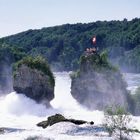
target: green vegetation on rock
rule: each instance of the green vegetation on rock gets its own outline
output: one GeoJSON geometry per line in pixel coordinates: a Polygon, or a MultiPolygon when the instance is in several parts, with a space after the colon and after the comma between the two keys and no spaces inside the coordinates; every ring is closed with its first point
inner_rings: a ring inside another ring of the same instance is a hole
{"type": "Polygon", "coordinates": [[[93,71],[101,73],[100,72],[106,73],[104,72],[116,72],[119,70],[116,67],[111,64],[108,60],[107,52],[105,51],[104,51],[100,54],[97,53],[88,55],[86,54],[82,55],[80,59],[80,70],[77,71],[75,75],[75,76],[79,76],[80,74],[80,72],[86,72],[91,71],[89,72],[93,71]]]}
{"type": "Polygon", "coordinates": [[[16,69],[20,67],[22,65],[26,65],[31,68],[34,69],[36,69],[40,71],[49,76],[50,83],[53,87],[55,84],[55,82],[53,74],[51,71],[49,66],[47,62],[44,58],[40,56],[34,57],[29,56],[27,57],[26,57],[14,64],[14,74],[16,70],[16,69]]]}

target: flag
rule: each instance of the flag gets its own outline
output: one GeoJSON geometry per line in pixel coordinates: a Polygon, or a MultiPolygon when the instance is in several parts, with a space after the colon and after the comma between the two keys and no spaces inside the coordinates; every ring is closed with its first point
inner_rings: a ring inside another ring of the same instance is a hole
{"type": "Polygon", "coordinates": [[[93,44],[96,44],[96,36],[94,36],[92,40],[93,44]]]}

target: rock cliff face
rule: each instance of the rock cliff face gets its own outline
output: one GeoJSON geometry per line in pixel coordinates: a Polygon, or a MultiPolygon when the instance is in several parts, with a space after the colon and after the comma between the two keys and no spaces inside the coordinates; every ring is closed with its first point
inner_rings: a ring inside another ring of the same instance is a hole
{"type": "Polygon", "coordinates": [[[42,71],[36,68],[34,68],[30,66],[25,64],[26,63],[21,63],[18,67],[14,73],[13,83],[13,87],[16,92],[19,93],[25,94],[26,96],[31,98],[38,102],[42,102],[47,105],[49,105],[49,101],[53,99],[54,97],[54,83],[53,85],[50,81],[50,75],[48,75],[42,71]]]}
{"type": "Polygon", "coordinates": [[[81,62],[80,69],[77,73],[72,75],[72,82],[71,93],[74,98],[81,104],[85,106],[90,109],[94,110],[98,109],[99,110],[103,110],[108,106],[120,105],[126,108],[128,107],[127,96],[126,83],[123,81],[122,76],[118,70],[110,65],[107,61],[106,55],[104,54],[99,55],[95,53],[96,54],[85,55],[81,57],[81,62]]]}

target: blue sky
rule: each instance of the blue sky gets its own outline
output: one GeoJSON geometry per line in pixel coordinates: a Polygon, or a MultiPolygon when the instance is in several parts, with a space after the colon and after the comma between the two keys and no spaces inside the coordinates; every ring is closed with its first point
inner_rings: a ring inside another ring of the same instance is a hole
{"type": "Polygon", "coordinates": [[[122,19],[126,18],[129,20],[136,17],[140,18],[140,0],[0,0],[0,37],[9,35],[13,34],[30,29],[39,29],[39,28],[52,26],[64,24],[69,23],[84,23],[93,22],[99,20],[124,20],[122,19]]]}

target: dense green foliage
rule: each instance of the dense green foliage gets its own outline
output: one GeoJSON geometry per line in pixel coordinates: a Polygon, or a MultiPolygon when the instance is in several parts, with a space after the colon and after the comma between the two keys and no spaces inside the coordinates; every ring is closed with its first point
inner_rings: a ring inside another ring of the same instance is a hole
{"type": "Polygon", "coordinates": [[[112,61],[118,63],[123,68],[130,71],[135,72],[140,72],[140,51],[138,51],[140,47],[140,19],[137,18],[130,21],[128,21],[125,19],[122,21],[99,21],[91,23],[85,24],[78,23],[73,25],[69,24],[58,26],[46,28],[42,28],[41,30],[30,30],[11,36],[1,39],[1,41],[5,42],[11,46],[17,46],[16,49],[20,48],[25,53],[35,56],[40,54],[47,58],[48,62],[52,64],[55,63],[61,63],[65,70],[69,70],[76,69],[78,65],[78,61],[81,55],[85,50],[86,48],[94,47],[91,40],[94,35],[96,35],[97,41],[96,45],[99,49],[99,51],[106,50],[109,52],[109,56],[112,61]]]}
{"type": "Polygon", "coordinates": [[[88,54],[86,53],[80,57],[80,69],[79,69],[75,72],[71,73],[71,75],[70,75],[72,79],[80,76],[80,74],[84,73],[82,72],[87,73],[91,73],[92,71],[100,73],[106,73],[107,76],[108,74],[108,80],[111,80],[111,84],[112,82],[112,78],[110,74],[113,72],[118,72],[119,74],[119,72],[118,68],[112,65],[108,60],[108,56],[106,51],[103,51],[103,52],[99,54],[97,51],[95,54],[88,54]]]}
{"type": "Polygon", "coordinates": [[[11,45],[11,46],[2,42],[0,42],[0,62],[6,63],[10,63],[9,64],[19,60],[25,56],[27,55],[25,53],[22,49],[22,48],[11,45]]]}
{"type": "Polygon", "coordinates": [[[48,75],[50,82],[50,84],[54,86],[55,84],[54,77],[46,60],[40,56],[38,56],[34,58],[30,56],[26,57],[16,63],[15,63],[14,67],[14,71],[15,73],[16,69],[22,65],[26,65],[31,68],[34,69],[40,70],[41,71],[47,75],[48,75]]]}
{"type": "Polygon", "coordinates": [[[94,71],[99,72],[103,72],[107,71],[105,72],[112,71],[117,71],[117,68],[110,64],[110,61],[109,63],[107,53],[108,52],[104,51],[100,54],[96,53],[96,54],[89,55],[85,55],[81,56],[80,61],[80,67],[81,71],[85,71],[86,72],[93,69],[94,71]]]}

